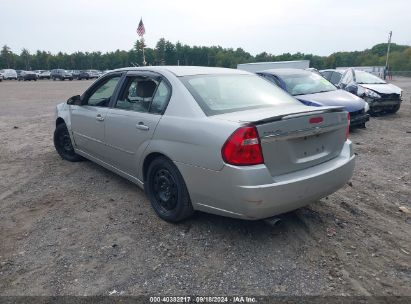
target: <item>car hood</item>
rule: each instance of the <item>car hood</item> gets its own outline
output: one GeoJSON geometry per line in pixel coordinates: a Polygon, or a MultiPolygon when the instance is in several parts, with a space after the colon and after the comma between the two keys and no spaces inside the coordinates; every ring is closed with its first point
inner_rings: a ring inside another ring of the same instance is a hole
{"type": "Polygon", "coordinates": [[[369,89],[378,93],[385,94],[391,94],[395,93],[397,94],[401,94],[402,89],[392,84],[387,83],[385,84],[360,84],[358,85],[368,89],[369,89]]]}
{"type": "Polygon", "coordinates": [[[365,106],[365,101],[357,96],[354,95],[346,91],[342,90],[337,90],[333,91],[325,92],[310,94],[294,96],[299,100],[304,103],[305,102],[312,102],[320,104],[326,106],[343,106],[347,111],[352,112],[362,110],[365,106]]]}

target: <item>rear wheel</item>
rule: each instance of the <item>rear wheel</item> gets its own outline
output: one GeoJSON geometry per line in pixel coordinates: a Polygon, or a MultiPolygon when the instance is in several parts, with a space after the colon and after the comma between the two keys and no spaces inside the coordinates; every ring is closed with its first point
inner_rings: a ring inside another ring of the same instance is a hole
{"type": "Polygon", "coordinates": [[[164,220],[171,222],[178,222],[191,216],[193,212],[193,208],[189,196],[184,180],[177,168],[170,160],[164,157],[158,157],[151,162],[148,169],[147,178],[145,185],[146,192],[157,215],[164,220]]]}
{"type": "Polygon", "coordinates": [[[65,124],[63,123],[62,123],[58,125],[57,126],[54,133],[54,142],[55,148],[59,155],[64,159],[73,162],[77,162],[83,160],[83,157],[75,153],[68,130],[65,124]]]}

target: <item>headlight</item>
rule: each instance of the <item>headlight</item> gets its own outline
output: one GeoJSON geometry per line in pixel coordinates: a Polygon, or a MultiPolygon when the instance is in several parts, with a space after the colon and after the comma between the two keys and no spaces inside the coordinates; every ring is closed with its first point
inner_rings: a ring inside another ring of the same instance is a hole
{"type": "Polygon", "coordinates": [[[367,88],[361,87],[363,86],[358,86],[358,96],[364,96],[376,99],[381,98],[381,96],[377,93],[367,88]]]}
{"type": "Polygon", "coordinates": [[[367,113],[369,111],[370,107],[368,103],[366,102],[365,101],[364,112],[367,113]]]}

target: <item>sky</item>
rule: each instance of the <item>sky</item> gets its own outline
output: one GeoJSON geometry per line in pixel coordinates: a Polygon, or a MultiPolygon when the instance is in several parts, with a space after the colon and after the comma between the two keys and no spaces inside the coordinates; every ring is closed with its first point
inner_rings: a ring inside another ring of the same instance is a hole
{"type": "Polygon", "coordinates": [[[411,0],[291,0],[273,1],[257,0],[249,1],[209,0],[205,1],[185,0],[72,0],[68,1],[50,0],[0,0],[0,46],[7,44],[15,52],[20,53],[22,48],[26,48],[31,52],[43,50],[52,52],[99,51],[130,50],[137,39],[136,29],[141,17],[146,29],[145,40],[148,47],[154,48],[158,40],[162,37],[174,43],[180,40],[182,44],[208,46],[217,45],[228,48],[242,48],[253,55],[264,52],[275,54],[302,52],[325,56],[337,51],[347,51],[362,50],[387,41],[389,30],[393,31],[392,42],[411,45],[411,0]]]}

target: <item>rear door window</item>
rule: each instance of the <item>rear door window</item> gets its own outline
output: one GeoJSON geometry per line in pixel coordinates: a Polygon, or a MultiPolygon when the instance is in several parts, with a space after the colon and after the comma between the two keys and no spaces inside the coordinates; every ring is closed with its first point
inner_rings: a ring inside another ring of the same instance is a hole
{"type": "Polygon", "coordinates": [[[341,74],[337,72],[333,72],[330,79],[330,82],[334,84],[334,85],[339,83],[340,80],[342,76],[341,74]]]}
{"type": "Polygon", "coordinates": [[[330,79],[332,72],[330,71],[323,71],[325,72],[321,72],[321,75],[328,80],[330,80],[330,79]]]}
{"type": "Polygon", "coordinates": [[[126,79],[125,84],[115,105],[115,108],[145,113],[162,114],[167,105],[171,94],[171,90],[168,84],[160,77],[149,77],[141,75],[143,76],[128,76],[126,79]]]}

